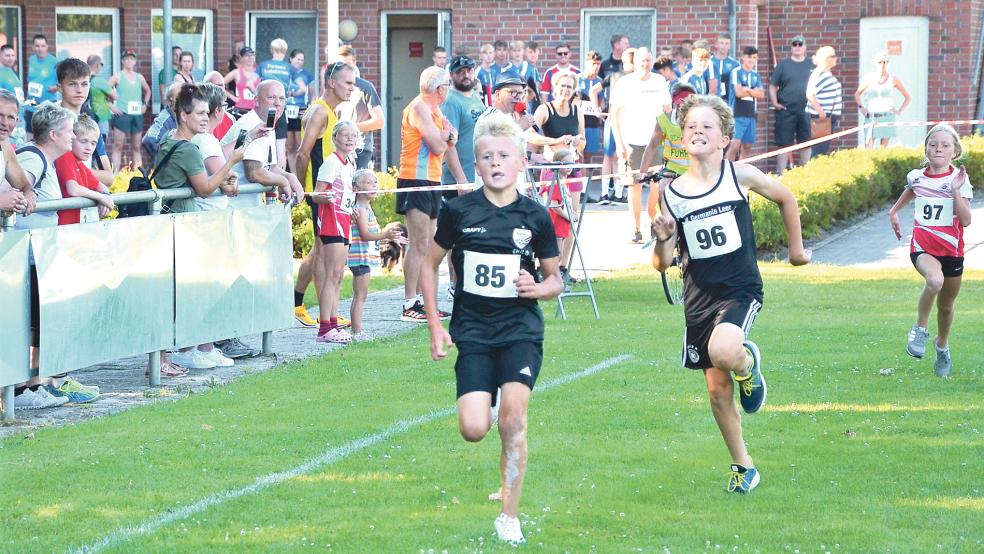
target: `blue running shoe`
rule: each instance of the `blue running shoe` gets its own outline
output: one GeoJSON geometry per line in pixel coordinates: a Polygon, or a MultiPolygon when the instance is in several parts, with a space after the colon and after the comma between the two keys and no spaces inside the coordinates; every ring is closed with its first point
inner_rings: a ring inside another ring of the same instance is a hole
{"type": "Polygon", "coordinates": [[[761,370],[761,355],[755,343],[749,341],[745,341],[744,346],[753,359],[753,363],[748,375],[744,377],[734,376],[739,386],[739,397],[743,410],[747,413],[754,413],[758,411],[765,402],[767,394],[767,388],[765,380],[761,370]]]}
{"type": "Polygon", "coordinates": [[[731,469],[726,491],[742,494],[748,493],[758,485],[760,480],[760,475],[756,468],[752,467],[748,468],[738,464],[731,464],[730,469],[731,469]]]}

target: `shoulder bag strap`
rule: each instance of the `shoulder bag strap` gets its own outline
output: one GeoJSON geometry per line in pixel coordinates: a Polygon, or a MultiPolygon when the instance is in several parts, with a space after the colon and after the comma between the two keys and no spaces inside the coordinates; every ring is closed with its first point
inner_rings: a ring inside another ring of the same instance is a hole
{"type": "Polygon", "coordinates": [[[186,140],[176,141],[176,144],[172,146],[166,154],[164,158],[157,164],[155,166],[149,176],[148,180],[152,181],[159,171],[164,167],[171,157],[174,152],[182,145],[188,143],[186,140]]]}

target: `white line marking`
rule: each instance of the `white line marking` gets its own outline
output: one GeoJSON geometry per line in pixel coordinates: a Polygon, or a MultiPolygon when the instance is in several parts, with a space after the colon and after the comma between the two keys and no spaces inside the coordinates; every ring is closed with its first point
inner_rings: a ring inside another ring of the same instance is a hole
{"type": "MultiPolygon", "coordinates": [[[[339,461],[358,451],[375,445],[417,427],[454,414],[457,408],[449,407],[418,416],[402,420],[379,432],[362,437],[326,451],[317,457],[291,469],[263,476],[250,485],[209,495],[190,505],[169,509],[162,515],[144,522],[135,527],[122,527],[94,542],[69,551],[75,553],[87,553],[96,552],[120,542],[128,541],[134,537],[147,535],[166,525],[186,518],[223,503],[257,493],[265,489],[339,461]]],[[[535,388],[538,393],[584,378],[609,368],[631,358],[630,354],[622,354],[580,371],[549,380],[535,388]]]]}

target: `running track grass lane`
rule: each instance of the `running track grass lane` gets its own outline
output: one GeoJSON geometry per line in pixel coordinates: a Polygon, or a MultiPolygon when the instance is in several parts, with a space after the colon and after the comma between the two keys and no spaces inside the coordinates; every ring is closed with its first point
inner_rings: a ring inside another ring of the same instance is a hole
{"type": "MultiPolygon", "coordinates": [[[[402,420],[376,433],[367,435],[326,451],[313,459],[287,470],[262,476],[250,485],[213,494],[205,497],[193,504],[165,510],[163,515],[147,520],[136,526],[118,528],[97,541],[68,550],[73,554],[98,552],[110,546],[152,533],[164,526],[202,512],[214,506],[257,493],[296,477],[335,463],[355,453],[418,427],[456,413],[456,407],[449,407],[402,420]]],[[[561,386],[610,368],[631,358],[631,354],[622,354],[576,372],[567,374],[547,381],[536,388],[538,395],[556,386],[561,386]]]]}

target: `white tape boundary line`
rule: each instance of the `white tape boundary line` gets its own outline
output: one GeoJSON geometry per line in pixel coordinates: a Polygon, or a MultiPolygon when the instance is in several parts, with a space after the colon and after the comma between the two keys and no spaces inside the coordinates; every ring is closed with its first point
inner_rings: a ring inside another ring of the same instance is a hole
{"type": "MultiPolygon", "coordinates": [[[[811,140],[739,160],[744,163],[752,163],[773,157],[782,154],[788,153],[855,133],[862,129],[881,127],[927,126],[945,123],[956,126],[984,124],[984,120],[947,120],[914,122],[908,121],[903,122],[867,123],[811,140]]],[[[438,185],[423,187],[409,187],[397,189],[381,189],[374,191],[355,191],[355,194],[384,194],[401,192],[424,192],[454,190],[473,190],[475,183],[463,183],[461,184],[438,185]]],[[[652,166],[645,171],[636,170],[591,176],[592,181],[599,181],[610,178],[646,174],[661,168],[663,166],[652,166]]],[[[587,177],[562,178],[560,181],[566,184],[586,181],[587,177]]],[[[553,180],[541,181],[533,181],[530,185],[535,185],[542,191],[543,185],[553,184],[553,180]]],[[[326,192],[305,192],[306,196],[316,196],[330,194],[326,192]]],[[[556,169],[563,169],[564,165],[558,164],[556,169]]]]}
{"type": "MultiPolygon", "coordinates": [[[[139,536],[147,535],[165,526],[224,503],[251,495],[294,478],[342,460],[350,455],[418,427],[455,413],[456,407],[449,407],[399,421],[391,426],[376,433],[364,436],[328,450],[318,456],[291,469],[262,476],[250,485],[211,494],[192,504],[169,509],[162,515],[148,520],[134,527],[122,527],[94,542],[68,551],[74,553],[92,553],[139,536]]],[[[562,386],[612,367],[631,358],[631,354],[622,354],[582,370],[549,380],[535,388],[538,394],[555,387],[562,386]]]]}

